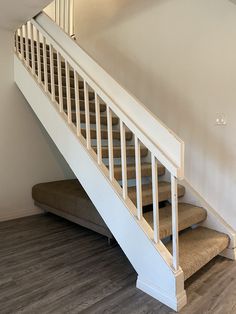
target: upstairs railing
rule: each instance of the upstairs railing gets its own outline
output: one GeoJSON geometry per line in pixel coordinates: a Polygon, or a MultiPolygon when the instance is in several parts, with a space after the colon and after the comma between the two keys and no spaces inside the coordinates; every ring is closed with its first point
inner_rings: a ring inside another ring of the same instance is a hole
{"type": "Polygon", "coordinates": [[[75,35],[75,5],[74,0],[54,0],[46,9],[45,7],[45,12],[50,15],[50,16],[58,26],[59,26],[68,34],[72,37],[76,36],[75,35]]]}
{"type": "MultiPolygon", "coordinates": [[[[170,197],[172,209],[172,258],[167,261],[176,272],[179,268],[178,221],[178,207],[177,180],[183,176],[183,159],[184,145],[182,141],[169,130],[132,96],[128,93],[90,58],[65,34],[56,27],[52,21],[42,13],[41,17],[32,20],[18,29],[16,33],[15,48],[15,53],[34,78],[40,85],[77,136],[79,141],[84,145],[89,153],[125,203],[133,215],[150,238],[154,245],[160,244],[159,224],[159,198],[158,163],[161,162],[169,172],[171,184],[171,193],[170,197]],[[143,211],[143,200],[144,192],[142,186],[142,152],[144,148],[148,153],[146,160],[151,162],[151,177],[153,208],[153,227],[150,232],[150,227],[144,218],[143,211]],[[127,168],[132,158],[134,158],[136,176],[135,180],[136,186],[136,199],[131,199],[129,191],[127,168]],[[130,148],[127,144],[127,131],[133,135],[134,155],[130,156],[130,148]],[[118,157],[122,167],[122,180],[116,178],[115,169],[118,157]],[[90,115],[92,107],[95,112],[95,121],[90,122],[90,115]],[[113,117],[119,120],[119,129],[113,126],[113,117]],[[107,119],[107,129],[102,128],[101,119],[107,119]],[[114,129],[118,133],[119,145],[113,135],[114,129]],[[92,132],[96,132],[96,139],[91,138],[92,132]],[[105,108],[106,116],[101,111],[101,107],[105,108]],[[102,143],[104,136],[107,140],[106,144],[102,143]],[[42,26],[43,20],[47,31],[42,26]],[[94,72],[94,78],[89,72],[94,72]],[[94,101],[90,102],[92,94],[94,101]],[[90,125],[95,125],[94,130],[90,125]],[[106,150],[103,145],[107,145],[106,150]]],[[[166,248],[165,257],[169,254],[166,248]]]]}

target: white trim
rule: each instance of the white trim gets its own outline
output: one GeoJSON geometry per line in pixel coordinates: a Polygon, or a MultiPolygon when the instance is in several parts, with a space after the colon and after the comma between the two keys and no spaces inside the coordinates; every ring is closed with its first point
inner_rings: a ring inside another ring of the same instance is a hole
{"type": "Polygon", "coordinates": [[[12,220],[25,217],[30,216],[41,214],[44,212],[42,210],[38,208],[33,208],[35,209],[23,210],[10,210],[0,214],[0,222],[12,220]]]}
{"type": "Polygon", "coordinates": [[[186,292],[184,289],[181,293],[174,296],[160,288],[160,287],[156,286],[149,282],[139,276],[138,276],[136,284],[137,288],[150,295],[164,304],[168,306],[176,311],[180,311],[187,303],[187,299],[186,292]]]}
{"type": "Polygon", "coordinates": [[[227,249],[223,251],[220,255],[224,257],[235,261],[236,259],[236,248],[227,248],[227,249]]]}
{"type": "Polygon", "coordinates": [[[212,208],[208,202],[203,198],[203,196],[199,194],[185,178],[181,183],[185,188],[186,190],[185,196],[183,197],[183,201],[191,203],[197,206],[203,207],[207,212],[207,217],[205,221],[201,223],[201,227],[202,226],[224,233],[225,233],[229,236],[230,240],[229,248],[236,248],[236,232],[219,214],[216,210],[212,208]]]}

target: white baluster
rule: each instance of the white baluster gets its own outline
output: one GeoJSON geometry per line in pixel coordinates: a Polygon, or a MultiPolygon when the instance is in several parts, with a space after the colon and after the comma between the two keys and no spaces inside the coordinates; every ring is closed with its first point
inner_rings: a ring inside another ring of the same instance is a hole
{"type": "Polygon", "coordinates": [[[32,23],[30,23],[30,35],[31,39],[30,37],[31,43],[31,62],[32,70],[32,74],[35,75],[35,48],[34,33],[34,27],[32,23]]]}
{"type": "Polygon", "coordinates": [[[68,62],[66,61],[65,60],[66,74],[66,87],[67,103],[67,111],[68,123],[70,124],[72,122],[71,105],[71,95],[70,78],[70,66],[68,62]]]}
{"type": "Polygon", "coordinates": [[[120,128],[121,146],[121,156],[122,174],[122,182],[123,198],[126,199],[128,195],[127,176],[127,166],[126,147],[126,131],[124,123],[120,120],[120,128]]]}
{"type": "Polygon", "coordinates": [[[21,59],[24,60],[24,51],[23,36],[23,27],[21,27],[20,30],[20,45],[21,59]]]}
{"type": "Polygon", "coordinates": [[[58,82],[58,86],[59,92],[58,90],[59,98],[59,111],[62,112],[63,110],[63,105],[64,105],[63,101],[62,84],[62,79],[61,62],[61,56],[59,52],[57,52],[57,68],[58,82]]]}
{"type": "Polygon", "coordinates": [[[172,246],[173,262],[173,266],[175,270],[178,270],[179,268],[179,245],[178,226],[178,204],[177,185],[177,179],[172,174],[171,177],[171,196],[172,216],[172,246]]]}
{"type": "Polygon", "coordinates": [[[67,0],[67,27],[66,31],[70,36],[70,0],[67,0]]]}
{"type": "Polygon", "coordinates": [[[18,39],[19,37],[19,30],[17,30],[14,35],[15,39],[15,43],[14,50],[17,55],[18,55],[18,51],[19,43],[18,45],[19,41],[18,39]]]}
{"type": "Polygon", "coordinates": [[[67,9],[66,11],[67,7],[67,0],[64,0],[63,16],[63,30],[66,31],[66,13],[67,9]]]}
{"type": "Polygon", "coordinates": [[[54,19],[55,23],[59,24],[58,23],[58,0],[55,0],[54,3],[54,19]]]}
{"type": "Polygon", "coordinates": [[[26,59],[26,64],[28,68],[29,65],[29,47],[28,32],[28,23],[26,23],[25,28],[25,45],[26,57],[25,61],[26,59]]]}
{"type": "Polygon", "coordinates": [[[70,0],[70,34],[68,35],[73,35],[75,34],[74,23],[74,19],[75,9],[74,0],[70,0]]]}
{"type": "Polygon", "coordinates": [[[38,76],[38,82],[41,83],[42,81],[42,75],[41,60],[40,47],[39,32],[37,28],[36,33],[36,39],[37,55],[37,60],[38,76]]]}
{"type": "Polygon", "coordinates": [[[91,141],[90,124],[90,117],[89,100],[89,96],[88,85],[85,80],[84,83],[84,95],[85,113],[86,131],[86,136],[87,148],[90,149],[91,149],[91,141]]]}
{"type": "Polygon", "coordinates": [[[59,4],[60,8],[59,11],[60,23],[60,27],[63,28],[64,22],[64,18],[63,20],[64,14],[64,4],[65,0],[60,0],[59,4]]]}
{"type": "Polygon", "coordinates": [[[80,110],[80,102],[79,85],[79,80],[77,72],[74,69],[74,80],[75,94],[75,98],[76,116],[76,121],[77,135],[80,136],[81,134],[81,127],[80,110]]]}
{"type": "Polygon", "coordinates": [[[113,138],[112,121],[112,114],[111,110],[107,105],[107,126],[108,138],[108,142],[109,160],[109,176],[111,181],[115,180],[114,179],[114,166],[113,149],[113,138]]]}
{"type": "Polygon", "coordinates": [[[48,70],[47,57],[47,53],[46,40],[44,36],[43,39],[43,57],[44,73],[44,88],[46,93],[48,90],[48,70]]]}
{"type": "Polygon", "coordinates": [[[152,161],[152,185],[153,203],[153,222],[154,238],[154,242],[157,243],[158,243],[160,239],[159,230],[159,206],[158,187],[158,164],[157,160],[153,154],[152,155],[151,157],[152,161]]]}
{"type": "Polygon", "coordinates": [[[135,158],[136,176],[136,187],[137,205],[137,215],[139,220],[141,219],[143,214],[142,201],[142,182],[141,169],[141,165],[140,146],[140,142],[136,135],[135,136],[135,158]]]}
{"type": "Polygon", "coordinates": [[[100,110],[100,102],[99,98],[97,94],[95,94],[95,103],[96,121],[96,128],[97,146],[97,160],[99,165],[103,164],[102,163],[102,153],[101,136],[101,127],[100,110]]]}
{"type": "Polygon", "coordinates": [[[54,67],[54,56],[53,47],[50,43],[50,73],[51,89],[51,97],[52,101],[55,101],[55,84],[54,67]]]}

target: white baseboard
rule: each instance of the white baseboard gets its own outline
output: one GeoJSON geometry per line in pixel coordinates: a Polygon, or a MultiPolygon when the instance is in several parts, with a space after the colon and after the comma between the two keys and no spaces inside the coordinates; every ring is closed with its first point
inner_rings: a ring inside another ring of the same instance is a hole
{"type": "Polygon", "coordinates": [[[223,251],[220,255],[227,258],[235,261],[236,259],[236,248],[227,248],[227,249],[223,251]]]}
{"type": "Polygon", "coordinates": [[[11,220],[12,220],[24,217],[31,216],[43,213],[43,211],[42,210],[38,208],[33,208],[35,209],[25,210],[20,210],[6,211],[6,213],[1,213],[0,216],[0,222],[11,220]]]}
{"type": "Polygon", "coordinates": [[[175,298],[171,295],[169,295],[167,291],[163,291],[160,287],[154,286],[149,282],[140,278],[140,276],[138,276],[136,284],[136,287],[143,291],[144,292],[150,295],[162,303],[168,306],[174,310],[176,311],[180,311],[187,303],[187,298],[185,290],[179,295],[178,294],[175,298]]]}

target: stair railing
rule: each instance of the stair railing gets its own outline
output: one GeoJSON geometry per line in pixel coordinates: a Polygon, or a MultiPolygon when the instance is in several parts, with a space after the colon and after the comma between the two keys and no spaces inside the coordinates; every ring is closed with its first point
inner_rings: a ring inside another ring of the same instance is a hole
{"type": "Polygon", "coordinates": [[[68,34],[72,37],[76,36],[75,35],[75,26],[74,21],[75,23],[74,14],[74,0],[55,0],[49,5],[53,7],[52,8],[54,12],[54,16],[50,17],[53,18],[55,23],[59,26],[68,34]]]}
{"type": "Polygon", "coordinates": [[[94,80],[79,64],[79,60],[75,60],[62,47],[69,38],[64,34],[59,34],[64,38],[61,45],[44,30],[34,18],[17,30],[15,38],[15,53],[34,78],[38,82],[67,123],[77,136],[79,141],[85,146],[88,152],[100,168],[127,206],[144,231],[156,247],[161,243],[159,229],[159,201],[158,163],[161,162],[169,172],[171,177],[171,193],[170,197],[172,208],[172,257],[166,248],[164,256],[165,260],[174,271],[178,271],[179,267],[178,222],[178,205],[177,180],[183,176],[183,161],[184,143],[175,135],[161,124],[160,133],[153,134],[155,127],[160,125],[160,121],[155,118],[130,95],[131,102],[137,107],[133,108],[131,103],[124,104],[123,90],[117,82],[118,93],[113,97],[100,86],[98,81],[94,80]],[[153,229],[145,220],[143,214],[143,202],[144,192],[142,188],[142,168],[141,161],[143,148],[147,149],[151,160],[152,195],[153,203],[153,229]],[[127,166],[130,158],[129,149],[126,142],[127,138],[127,131],[132,132],[134,140],[136,183],[136,199],[130,199],[129,194],[127,166]],[[119,118],[119,130],[120,147],[116,146],[113,136],[114,127],[112,122],[113,117],[119,118]],[[121,159],[122,175],[121,181],[115,177],[115,164],[117,156],[121,159]],[[146,119],[146,128],[145,132],[139,120],[141,115],[129,114],[129,110],[139,111],[143,109],[143,119],[146,119]],[[95,106],[96,123],[96,130],[91,129],[90,112],[92,104],[95,106]],[[107,152],[102,144],[104,132],[107,132],[107,152]],[[162,128],[167,140],[163,141],[168,149],[163,148],[160,144],[162,139],[162,128]],[[101,123],[102,118],[107,120],[107,130],[103,129],[101,123]],[[115,96],[120,97],[123,108],[114,101],[115,96]],[[96,133],[96,145],[91,137],[92,131],[96,133]],[[106,109],[106,116],[101,114],[101,109],[104,105],[106,109]],[[172,153],[174,147],[169,147],[169,142],[179,148],[172,153]],[[91,94],[94,95],[94,104],[90,100],[91,94]],[[85,119],[81,121],[83,111],[85,111],[85,119]],[[153,132],[149,132],[154,120],[153,132]],[[85,131],[81,126],[85,123],[85,131]],[[108,158],[108,165],[104,163],[108,158]],[[116,149],[119,153],[115,154],[116,149]]]}

